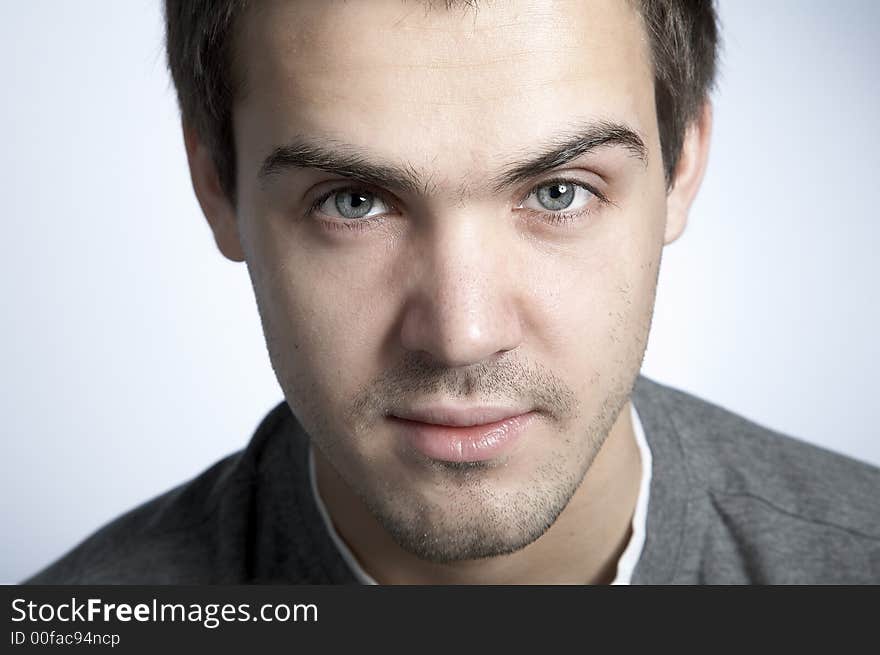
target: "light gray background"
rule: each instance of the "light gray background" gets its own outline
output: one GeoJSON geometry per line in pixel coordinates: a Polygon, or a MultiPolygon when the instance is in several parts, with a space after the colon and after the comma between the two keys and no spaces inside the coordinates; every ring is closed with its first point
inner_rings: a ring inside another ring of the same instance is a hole
{"type": "MultiPolygon", "coordinates": [[[[160,6],[155,0],[31,1],[0,4],[0,59],[4,67],[0,160],[3,194],[0,346],[2,430],[2,544],[0,581],[16,581],[44,566],[115,515],[196,474],[221,457],[244,446],[257,422],[282,397],[269,364],[245,267],[227,262],[217,252],[191,190],[172,88],[164,66],[160,6]]],[[[880,229],[876,211],[880,146],[878,82],[880,2],[725,1],[720,6],[725,42],[710,166],[686,234],[665,251],[653,331],[643,371],[649,376],[707,398],[770,427],[880,465],[876,425],[878,292],[875,256],[880,229]]]]}

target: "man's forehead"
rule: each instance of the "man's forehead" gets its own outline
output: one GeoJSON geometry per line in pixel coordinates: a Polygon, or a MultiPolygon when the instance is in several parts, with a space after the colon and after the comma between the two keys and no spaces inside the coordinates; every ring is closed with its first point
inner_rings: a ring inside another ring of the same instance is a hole
{"type": "MultiPolygon", "coordinates": [[[[459,53],[463,47],[494,39],[515,37],[521,45],[552,44],[552,39],[564,34],[566,24],[588,29],[587,35],[596,29],[619,37],[622,24],[640,20],[634,3],[621,0],[465,0],[439,2],[426,0],[262,0],[258,3],[248,3],[243,19],[249,29],[255,28],[262,37],[270,36],[297,49],[340,44],[338,36],[346,35],[346,41],[355,45],[375,37],[394,35],[413,35],[428,46],[425,51],[435,55],[437,43],[427,44],[436,37],[449,46],[448,53],[459,53]]],[[[415,56],[420,55],[417,47],[410,51],[415,56]]]]}
{"type": "Polygon", "coordinates": [[[640,134],[651,134],[653,115],[653,80],[640,20],[629,4],[613,0],[580,0],[553,2],[515,1],[480,3],[476,10],[428,8],[421,1],[371,0],[363,2],[271,2],[248,14],[237,45],[247,83],[239,106],[247,110],[265,139],[261,149],[275,147],[294,134],[333,134],[378,154],[405,159],[429,170],[449,167],[487,169],[551,137],[558,126],[584,116],[627,124],[640,134]]]}

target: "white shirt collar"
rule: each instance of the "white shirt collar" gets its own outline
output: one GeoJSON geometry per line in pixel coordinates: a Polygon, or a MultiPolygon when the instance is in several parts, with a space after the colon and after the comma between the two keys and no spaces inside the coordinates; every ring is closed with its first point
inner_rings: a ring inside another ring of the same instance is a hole
{"type": "Polygon", "coordinates": [[[635,403],[630,401],[631,413],[634,435],[639,449],[642,471],[638,495],[631,525],[632,531],[630,539],[618,562],[616,575],[611,585],[629,585],[636,565],[641,555],[644,545],[646,533],[647,513],[652,473],[652,454],[646,439],[641,421],[635,408],[635,403]]]}
{"type": "MultiPolygon", "coordinates": [[[[636,442],[639,448],[642,472],[637,500],[631,526],[632,530],[630,539],[618,562],[616,575],[611,585],[630,585],[633,572],[642,552],[645,540],[647,509],[649,499],[652,470],[652,457],[635,404],[631,400],[630,404],[632,421],[636,442]]],[[[362,567],[336,530],[317,488],[313,448],[310,441],[308,457],[310,484],[316,505],[331,538],[344,560],[360,583],[371,585],[379,584],[362,567]]]]}

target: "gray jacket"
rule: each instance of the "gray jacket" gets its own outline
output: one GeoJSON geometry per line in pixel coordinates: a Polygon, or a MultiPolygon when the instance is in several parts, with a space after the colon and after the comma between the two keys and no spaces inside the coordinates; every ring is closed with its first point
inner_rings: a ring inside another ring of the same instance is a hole
{"type": "MultiPolygon", "coordinates": [[[[693,584],[880,583],[880,469],[771,431],[715,405],[639,376],[632,395],[654,460],[644,548],[631,580],[635,584],[693,584]]],[[[246,448],[220,461],[195,478],[134,509],[106,525],[47,568],[24,582],[32,584],[230,584],[259,583],[356,584],[355,578],[336,549],[314,504],[308,477],[308,437],[283,401],[264,419],[246,448]]]]}

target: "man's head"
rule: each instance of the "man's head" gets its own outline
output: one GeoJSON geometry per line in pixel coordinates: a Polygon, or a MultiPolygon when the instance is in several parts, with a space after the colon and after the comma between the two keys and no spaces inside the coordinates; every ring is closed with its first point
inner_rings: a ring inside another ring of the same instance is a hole
{"type": "Polygon", "coordinates": [[[436,3],[395,0],[344,1],[182,2],[167,0],[169,62],[180,96],[194,187],[222,252],[233,260],[247,260],[272,363],[288,402],[326,460],[401,546],[427,560],[452,561],[514,552],[542,536],[573,496],[628,399],[647,345],[662,248],[680,235],[705,166],[710,122],[707,98],[715,70],[715,15],[709,2],[591,0],[436,3]],[[530,413],[519,436],[485,460],[460,451],[443,458],[404,418],[429,406],[484,407],[530,413]]]}

